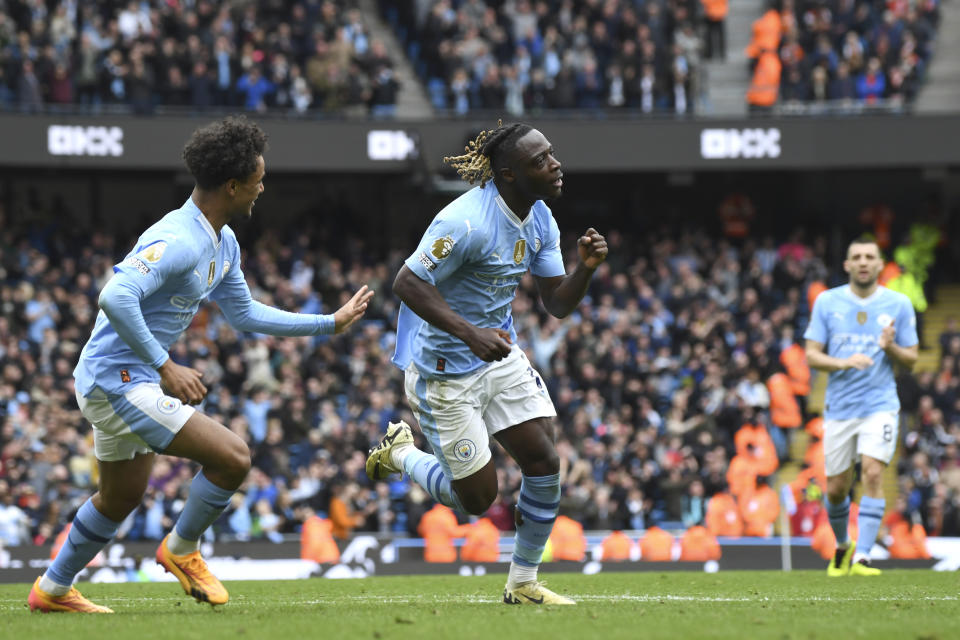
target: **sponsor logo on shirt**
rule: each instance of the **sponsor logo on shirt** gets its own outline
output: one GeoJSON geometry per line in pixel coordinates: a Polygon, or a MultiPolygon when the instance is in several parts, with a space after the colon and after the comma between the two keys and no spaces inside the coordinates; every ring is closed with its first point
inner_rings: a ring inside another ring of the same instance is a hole
{"type": "Polygon", "coordinates": [[[216,265],[215,261],[210,261],[207,282],[207,286],[211,286],[215,278],[216,265]]]}
{"type": "Polygon", "coordinates": [[[857,321],[860,325],[864,325],[866,323],[868,315],[866,311],[859,311],[856,316],[857,321]]]}
{"type": "Polygon", "coordinates": [[[167,242],[159,241],[150,245],[139,254],[148,262],[155,263],[159,261],[163,255],[167,246],[167,242]]]}
{"type": "Polygon", "coordinates": [[[431,253],[437,260],[441,260],[450,255],[455,243],[451,236],[445,236],[434,241],[431,248],[431,253]]]}
{"type": "Polygon", "coordinates": [[[421,252],[418,257],[420,263],[429,271],[435,270],[437,266],[435,262],[433,262],[425,252],[421,252]]]}
{"type": "Polygon", "coordinates": [[[133,256],[129,256],[123,263],[132,267],[142,275],[146,275],[150,273],[150,269],[143,261],[133,256]]]}

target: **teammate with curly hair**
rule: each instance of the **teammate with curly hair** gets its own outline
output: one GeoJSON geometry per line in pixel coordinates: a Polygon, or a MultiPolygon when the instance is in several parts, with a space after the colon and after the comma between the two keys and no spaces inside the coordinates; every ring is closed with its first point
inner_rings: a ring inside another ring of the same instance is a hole
{"type": "Polygon", "coordinates": [[[187,143],[182,156],[197,185],[184,204],[147,229],[104,287],[99,298],[100,311],[91,337],[84,348],[74,373],[77,400],[82,413],[93,425],[95,450],[100,472],[99,490],[79,508],[65,543],[48,569],[34,584],[27,599],[31,610],[69,612],[110,613],[111,609],[89,602],[72,585],[76,576],[115,535],[122,521],[141,503],[157,453],[191,459],[203,466],[192,481],[188,499],[174,527],[157,548],[156,561],[176,577],[187,594],[214,605],[227,603],[229,593],[209,570],[199,551],[199,536],[221,515],[252,464],[246,442],[226,427],[193,408],[207,393],[200,371],[175,363],[166,352],[191,322],[204,298],[215,300],[234,329],[283,336],[304,336],[341,333],[363,316],[373,293],[364,286],[333,315],[290,313],[253,301],[240,267],[240,248],[228,221],[250,217],[257,197],[263,192],[265,132],[244,117],[231,117],[196,130],[187,143]]]}
{"type": "Polygon", "coordinates": [[[390,425],[384,438],[368,455],[366,471],[375,480],[403,470],[438,502],[464,513],[483,514],[498,495],[498,481],[488,442],[492,435],[519,464],[523,477],[515,517],[517,525],[514,554],[502,600],[509,604],[576,604],[571,600],[545,588],[536,574],[560,504],[559,458],[555,449],[554,406],[541,377],[518,346],[510,308],[523,274],[532,272],[545,308],[556,317],[566,317],[581,303],[595,269],[607,258],[607,241],[591,227],[578,240],[579,263],[569,275],[561,258],[559,228],[544,200],[560,197],[563,187],[561,166],[544,134],[528,125],[518,123],[483,132],[458,156],[446,159],[468,183],[478,185],[441,210],[396,277],[393,290],[402,301],[394,363],[405,371],[406,396],[434,454],[415,448],[411,428],[403,422],[390,425]]]}

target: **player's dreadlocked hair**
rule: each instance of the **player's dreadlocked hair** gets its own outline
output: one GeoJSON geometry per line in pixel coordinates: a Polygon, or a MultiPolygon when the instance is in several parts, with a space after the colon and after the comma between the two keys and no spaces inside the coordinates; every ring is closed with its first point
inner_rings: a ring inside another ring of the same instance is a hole
{"type": "Polygon", "coordinates": [[[195,130],[183,149],[183,158],[188,169],[195,179],[198,186],[203,189],[213,189],[232,179],[244,180],[257,169],[257,157],[263,154],[266,146],[266,135],[257,124],[240,115],[228,117],[195,130]]]}
{"type": "Polygon", "coordinates": [[[456,169],[460,177],[472,185],[479,180],[481,188],[494,177],[494,169],[500,167],[499,159],[503,152],[512,150],[516,142],[533,128],[529,125],[521,123],[516,123],[505,126],[499,120],[497,129],[481,131],[465,148],[466,153],[462,155],[444,157],[443,161],[456,169]]]}

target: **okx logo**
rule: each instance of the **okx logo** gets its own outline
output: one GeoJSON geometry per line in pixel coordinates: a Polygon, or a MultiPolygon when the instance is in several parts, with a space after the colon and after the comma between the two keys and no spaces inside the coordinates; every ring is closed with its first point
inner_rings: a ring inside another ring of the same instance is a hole
{"type": "Polygon", "coordinates": [[[749,129],[702,129],[700,140],[701,146],[701,156],[705,159],[733,159],[742,158],[747,159],[778,158],[781,154],[781,131],[776,128],[761,129],[757,128],[749,129]]]}
{"type": "Polygon", "coordinates": [[[48,152],[55,156],[111,156],[118,157],[123,155],[123,130],[119,127],[51,125],[48,129],[48,152]]]}

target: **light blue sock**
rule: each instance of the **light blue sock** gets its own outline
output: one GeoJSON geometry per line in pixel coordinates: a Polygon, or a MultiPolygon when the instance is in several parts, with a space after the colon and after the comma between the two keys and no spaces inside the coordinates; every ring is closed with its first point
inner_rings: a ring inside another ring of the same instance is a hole
{"type": "Polygon", "coordinates": [[[63,586],[70,586],[77,575],[116,534],[121,523],[112,521],[98,511],[92,503],[92,499],[88,499],[77,512],[66,540],[45,574],[53,583],[63,586]]]}
{"type": "Polygon", "coordinates": [[[520,516],[515,537],[515,544],[512,562],[517,565],[529,567],[536,567],[540,564],[542,555],[559,511],[561,486],[558,473],[547,476],[532,477],[523,475],[519,500],[516,508],[520,516]]]}
{"type": "Polygon", "coordinates": [[[175,525],[175,530],[178,536],[187,541],[196,541],[227,507],[235,490],[221,488],[213,484],[206,478],[201,470],[194,478],[190,487],[188,499],[175,525]]]}
{"type": "Polygon", "coordinates": [[[860,502],[860,507],[858,517],[858,527],[857,552],[868,556],[875,543],[885,509],[885,499],[862,496],[860,502]]]}
{"type": "Polygon", "coordinates": [[[403,461],[404,471],[436,501],[460,513],[466,513],[451,485],[450,479],[444,472],[437,458],[433,455],[420,450],[412,446],[403,461]]]}
{"type": "Polygon", "coordinates": [[[850,505],[850,499],[848,495],[843,502],[836,505],[832,503],[828,496],[825,500],[829,521],[835,535],[838,546],[848,542],[848,525],[850,505]]]}

